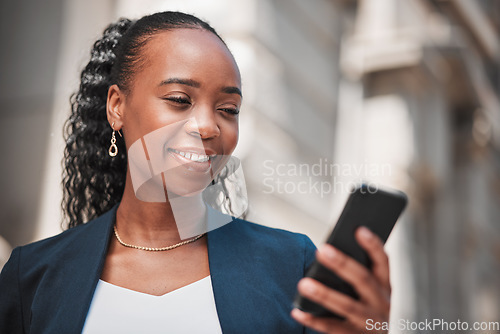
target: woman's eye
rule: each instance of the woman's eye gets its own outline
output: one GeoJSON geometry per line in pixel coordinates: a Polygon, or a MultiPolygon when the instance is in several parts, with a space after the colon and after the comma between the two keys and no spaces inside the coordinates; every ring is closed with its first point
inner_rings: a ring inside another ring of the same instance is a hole
{"type": "Polygon", "coordinates": [[[226,112],[230,114],[235,115],[239,114],[239,109],[235,108],[219,108],[219,110],[226,112]]]}
{"type": "Polygon", "coordinates": [[[183,97],[172,96],[171,97],[167,97],[164,99],[178,104],[190,104],[190,101],[187,99],[183,97]]]}

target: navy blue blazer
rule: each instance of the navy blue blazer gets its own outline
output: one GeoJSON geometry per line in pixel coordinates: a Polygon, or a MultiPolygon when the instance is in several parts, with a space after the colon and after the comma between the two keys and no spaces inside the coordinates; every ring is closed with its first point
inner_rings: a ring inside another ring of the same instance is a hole
{"type": "MultiPolygon", "coordinates": [[[[56,236],[14,249],[0,276],[0,333],[6,334],[27,333],[81,333],[93,296],[94,291],[101,275],[116,215],[117,204],[110,211],[90,222],[63,232],[56,236]]],[[[288,333],[314,333],[294,321],[290,315],[297,282],[304,276],[306,268],[314,258],[315,246],[307,236],[262,226],[236,218],[230,223],[207,234],[209,264],[216,307],[223,333],[288,333]]]]}

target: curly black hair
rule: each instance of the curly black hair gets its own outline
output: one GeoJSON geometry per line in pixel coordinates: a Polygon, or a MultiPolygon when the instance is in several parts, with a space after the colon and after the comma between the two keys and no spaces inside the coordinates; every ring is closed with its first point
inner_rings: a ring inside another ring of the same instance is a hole
{"type": "Polygon", "coordinates": [[[135,70],[141,66],[141,49],[158,32],[180,28],[204,29],[214,34],[224,43],[222,39],[209,24],[191,15],[179,12],[162,12],[143,17],[136,22],[123,18],[107,27],[101,38],[94,43],[90,60],[81,73],[81,81],[78,92],[71,96],[71,114],[64,126],[64,137],[66,144],[63,161],[63,197],[62,206],[67,227],[69,228],[82,224],[99,216],[109,210],[120,201],[124,191],[127,168],[127,156],[124,141],[117,140],[118,155],[112,158],[108,157],[108,149],[112,131],[107,120],[106,110],[107,94],[110,85],[117,84],[122,90],[127,91],[135,70]]]}

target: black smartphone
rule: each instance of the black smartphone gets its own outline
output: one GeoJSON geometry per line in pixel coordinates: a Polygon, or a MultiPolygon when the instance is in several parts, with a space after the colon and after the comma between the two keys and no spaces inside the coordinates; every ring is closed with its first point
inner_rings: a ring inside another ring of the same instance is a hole
{"type": "MultiPolygon", "coordinates": [[[[350,195],[336,225],[326,242],[330,244],[367,267],[371,269],[371,261],[368,255],[355,240],[355,230],[361,226],[365,226],[381,238],[385,244],[398,218],[407,204],[407,197],[403,192],[386,188],[384,189],[374,185],[362,184],[354,189],[350,195]]],[[[330,287],[354,298],[359,299],[358,295],[351,285],[342,280],[333,272],[323,266],[315,260],[308,269],[305,276],[313,278],[330,287]]],[[[343,318],[302,296],[298,293],[294,302],[294,307],[318,317],[328,317],[343,318]]]]}

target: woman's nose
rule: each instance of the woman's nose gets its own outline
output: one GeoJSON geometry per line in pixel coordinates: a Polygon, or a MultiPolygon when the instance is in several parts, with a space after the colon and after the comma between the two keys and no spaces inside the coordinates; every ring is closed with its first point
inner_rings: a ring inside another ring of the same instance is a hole
{"type": "Polygon", "coordinates": [[[217,123],[215,111],[214,112],[213,108],[199,106],[194,112],[191,117],[188,121],[185,126],[186,132],[194,136],[200,137],[202,139],[207,139],[214,138],[220,135],[220,131],[219,127],[217,123]]]}

